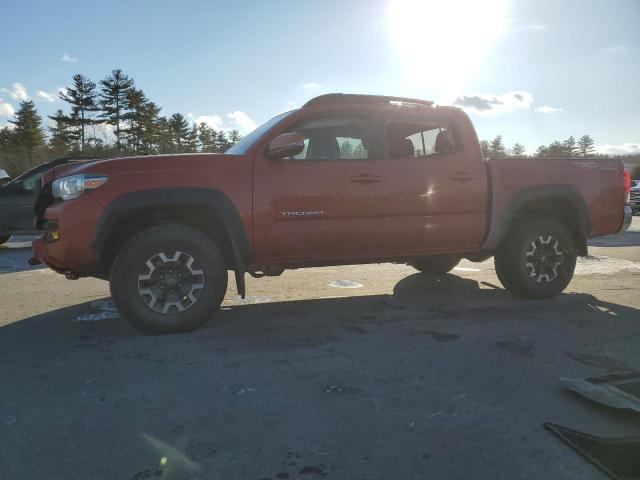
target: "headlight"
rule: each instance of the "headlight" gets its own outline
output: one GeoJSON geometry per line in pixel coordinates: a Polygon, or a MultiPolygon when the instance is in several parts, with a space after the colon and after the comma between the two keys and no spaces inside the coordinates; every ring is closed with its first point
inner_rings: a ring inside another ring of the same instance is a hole
{"type": "Polygon", "coordinates": [[[52,193],[54,198],[58,198],[64,200],[70,200],[78,197],[88,190],[93,190],[101,186],[108,181],[108,177],[103,175],[90,175],[80,174],[59,178],[52,183],[52,193]]]}

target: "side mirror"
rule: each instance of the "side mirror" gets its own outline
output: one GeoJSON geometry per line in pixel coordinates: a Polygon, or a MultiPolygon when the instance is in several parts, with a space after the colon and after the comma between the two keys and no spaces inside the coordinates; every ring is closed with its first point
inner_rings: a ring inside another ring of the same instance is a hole
{"type": "Polygon", "coordinates": [[[287,157],[294,156],[301,152],[304,148],[304,137],[297,133],[285,133],[278,136],[271,141],[268,148],[267,156],[272,159],[281,159],[287,157]]]}

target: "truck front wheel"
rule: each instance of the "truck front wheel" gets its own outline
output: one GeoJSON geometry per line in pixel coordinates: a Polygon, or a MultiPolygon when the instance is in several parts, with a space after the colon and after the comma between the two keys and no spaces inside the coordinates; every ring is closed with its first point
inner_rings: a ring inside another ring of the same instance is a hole
{"type": "Polygon", "coordinates": [[[227,287],[227,264],[223,255],[214,242],[204,234],[189,227],[173,224],[166,224],[148,228],[130,239],[119,252],[111,268],[110,286],[113,299],[123,317],[139,330],[146,333],[159,334],[186,332],[196,329],[212,317],[222,303],[227,287]]]}
{"type": "Polygon", "coordinates": [[[565,225],[555,218],[530,218],[517,222],[503,241],[495,255],[495,267],[497,275],[502,284],[511,292],[522,297],[537,299],[554,297],[566,288],[573,276],[577,258],[571,233],[565,225]]]}
{"type": "Polygon", "coordinates": [[[444,274],[450,271],[460,262],[460,258],[443,255],[431,255],[423,257],[418,260],[413,261],[410,265],[421,272],[428,274],[444,274]]]}

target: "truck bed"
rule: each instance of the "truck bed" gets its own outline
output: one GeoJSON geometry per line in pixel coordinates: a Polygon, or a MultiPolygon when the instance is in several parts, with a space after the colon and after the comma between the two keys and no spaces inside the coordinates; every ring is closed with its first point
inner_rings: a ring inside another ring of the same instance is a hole
{"type": "Polygon", "coordinates": [[[578,220],[585,232],[587,239],[617,232],[622,225],[624,216],[620,205],[624,204],[625,194],[623,180],[624,165],[620,160],[609,158],[508,158],[486,160],[489,183],[490,201],[488,236],[481,248],[488,250],[494,250],[505,234],[505,230],[521,205],[535,199],[537,195],[553,195],[559,198],[570,199],[578,206],[578,220]]]}

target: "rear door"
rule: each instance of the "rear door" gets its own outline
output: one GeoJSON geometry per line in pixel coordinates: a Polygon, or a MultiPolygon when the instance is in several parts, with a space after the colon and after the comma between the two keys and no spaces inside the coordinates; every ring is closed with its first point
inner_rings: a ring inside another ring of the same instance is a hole
{"type": "Polygon", "coordinates": [[[294,157],[277,160],[269,159],[260,150],[256,155],[254,165],[254,240],[257,257],[271,263],[321,260],[326,261],[372,256],[381,251],[381,178],[383,171],[378,149],[373,145],[370,116],[359,112],[335,112],[311,114],[295,120],[277,133],[297,132],[305,138],[305,149],[294,157]]]}
{"type": "Polygon", "coordinates": [[[461,125],[436,111],[417,116],[387,115],[385,123],[386,153],[389,159],[384,174],[383,208],[384,212],[383,235],[385,247],[389,255],[404,255],[473,250],[480,244],[485,234],[487,203],[487,183],[482,156],[470,123],[461,125]]]}

